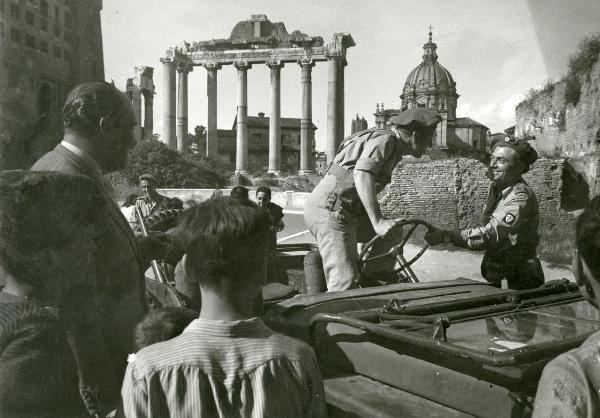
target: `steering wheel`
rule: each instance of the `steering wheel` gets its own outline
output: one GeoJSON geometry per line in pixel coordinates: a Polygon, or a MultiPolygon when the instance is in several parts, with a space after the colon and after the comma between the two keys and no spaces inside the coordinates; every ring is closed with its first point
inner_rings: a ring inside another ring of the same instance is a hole
{"type": "Polygon", "coordinates": [[[409,260],[406,260],[403,255],[403,248],[418,226],[425,226],[429,231],[433,231],[433,227],[427,222],[420,220],[395,220],[396,224],[395,228],[411,225],[399,243],[393,246],[386,252],[380,254],[372,255],[371,253],[376,242],[384,238],[380,236],[376,236],[365,244],[359,256],[359,269],[362,271],[367,263],[387,257],[395,259],[399,266],[392,271],[398,278],[398,283],[408,282],[409,283],[419,283],[418,279],[410,267],[414,262],[420,258],[430,245],[426,244],[418,253],[409,260]]]}

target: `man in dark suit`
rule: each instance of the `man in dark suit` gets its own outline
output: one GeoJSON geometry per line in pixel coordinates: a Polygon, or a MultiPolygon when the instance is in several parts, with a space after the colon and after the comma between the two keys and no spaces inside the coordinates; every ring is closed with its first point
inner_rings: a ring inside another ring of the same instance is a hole
{"type": "Polygon", "coordinates": [[[95,223],[94,243],[97,248],[96,253],[95,278],[96,289],[90,290],[88,294],[74,295],[73,304],[83,308],[91,303],[94,307],[93,313],[82,318],[77,317],[78,308],[73,308],[73,322],[70,331],[80,370],[80,389],[93,397],[97,394],[100,402],[111,409],[119,404],[119,389],[126,365],[127,353],[134,353],[133,332],[135,325],[141,321],[148,309],[145,300],[144,269],[151,259],[162,257],[167,246],[165,237],[135,237],[127,221],[122,214],[103,178],[104,174],[122,169],[126,166],[128,152],[134,145],[133,129],[136,121],[132,108],[126,96],[109,83],[101,82],[87,82],[76,87],[68,96],[63,110],[65,134],[62,142],[33,165],[32,170],[43,171],[56,171],[71,174],[82,174],[90,177],[96,181],[105,201],[101,213],[95,223]],[[97,347],[97,341],[92,342],[93,330],[101,327],[102,345],[97,347]]]}

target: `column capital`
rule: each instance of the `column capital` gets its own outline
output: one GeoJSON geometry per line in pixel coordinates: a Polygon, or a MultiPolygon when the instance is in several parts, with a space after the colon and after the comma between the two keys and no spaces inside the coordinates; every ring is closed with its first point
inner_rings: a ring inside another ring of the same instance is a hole
{"type": "Polygon", "coordinates": [[[174,63],[174,59],[171,57],[162,57],[161,59],[160,57],[160,62],[166,65],[174,63]]]}
{"type": "Polygon", "coordinates": [[[213,71],[220,70],[222,67],[222,65],[218,63],[204,63],[203,66],[207,71],[213,71]]]}
{"type": "Polygon", "coordinates": [[[176,65],[177,65],[176,68],[177,72],[181,73],[183,72],[188,73],[193,71],[193,66],[186,62],[177,62],[176,65]]]}
{"type": "Polygon", "coordinates": [[[252,64],[249,63],[244,61],[241,61],[233,63],[234,67],[239,70],[247,70],[252,68],[252,64]]]}
{"type": "Polygon", "coordinates": [[[315,65],[315,64],[314,60],[310,59],[301,59],[296,62],[302,67],[314,67],[315,65]]]}
{"type": "Polygon", "coordinates": [[[270,61],[266,61],[265,63],[268,67],[272,69],[277,68],[282,68],[284,67],[284,63],[282,61],[274,60],[268,60],[270,61]]]}

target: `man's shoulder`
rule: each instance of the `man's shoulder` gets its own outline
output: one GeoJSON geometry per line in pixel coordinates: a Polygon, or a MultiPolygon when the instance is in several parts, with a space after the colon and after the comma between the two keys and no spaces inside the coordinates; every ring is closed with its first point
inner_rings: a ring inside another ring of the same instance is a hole
{"type": "Polygon", "coordinates": [[[44,155],[33,164],[30,170],[37,171],[55,171],[70,174],[81,174],[81,171],[73,161],[69,160],[65,154],[61,153],[54,149],[44,155]]]}
{"type": "Polygon", "coordinates": [[[280,206],[272,202],[269,202],[269,204],[268,208],[271,213],[275,214],[279,214],[283,213],[283,208],[280,206]]]}

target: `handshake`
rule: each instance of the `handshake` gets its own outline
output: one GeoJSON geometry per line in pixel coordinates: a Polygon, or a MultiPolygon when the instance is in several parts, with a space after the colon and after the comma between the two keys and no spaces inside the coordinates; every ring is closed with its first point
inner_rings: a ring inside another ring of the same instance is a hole
{"type": "Polygon", "coordinates": [[[450,231],[446,230],[439,229],[432,226],[432,230],[428,232],[424,235],[424,238],[427,243],[432,246],[438,245],[444,243],[450,243],[450,231]]]}

